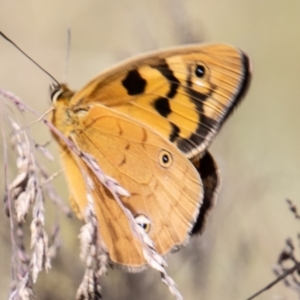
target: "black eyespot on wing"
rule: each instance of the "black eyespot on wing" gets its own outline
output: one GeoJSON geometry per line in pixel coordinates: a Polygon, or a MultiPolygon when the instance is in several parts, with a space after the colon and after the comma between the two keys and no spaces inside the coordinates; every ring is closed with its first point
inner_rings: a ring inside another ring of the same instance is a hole
{"type": "Polygon", "coordinates": [[[151,222],[145,215],[141,214],[136,216],[135,215],[135,220],[138,225],[146,232],[144,233],[149,233],[151,228],[151,222]]]}
{"type": "Polygon", "coordinates": [[[200,78],[204,77],[205,73],[205,67],[202,65],[197,65],[195,71],[195,75],[199,78],[200,78]]]}
{"type": "Polygon", "coordinates": [[[159,154],[159,163],[162,167],[167,168],[168,168],[172,165],[173,161],[173,159],[171,153],[165,150],[161,150],[159,154]]]}
{"type": "Polygon", "coordinates": [[[137,95],[142,93],[146,90],[145,89],[147,83],[145,79],[141,77],[140,72],[139,74],[138,70],[134,69],[134,70],[129,71],[125,79],[123,81],[122,79],[122,84],[127,91],[128,95],[137,95]]]}
{"type": "Polygon", "coordinates": [[[169,161],[169,156],[165,154],[165,155],[162,156],[162,160],[164,164],[167,164],[169,161]]]}

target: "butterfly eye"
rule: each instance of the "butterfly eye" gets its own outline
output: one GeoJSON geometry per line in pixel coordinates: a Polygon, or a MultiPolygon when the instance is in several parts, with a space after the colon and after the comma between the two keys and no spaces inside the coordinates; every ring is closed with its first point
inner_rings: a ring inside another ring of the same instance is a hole
{"type": "Polygon", "coordinates": [[[151,223],[149,219],[144,215],[137,215],[135,218],[136,223],[142,228],[145,233],[149,233],[149,232],[151,228],[151,223]]]}
{"type": "Polygon", "coordinates": [[[159,162],[162,167],[167,168],[171,166],[173,161],[172,154],[165,150],[162,150],[159,154],[159,162]]]}
{"type": "Polygon", "coordinates": [[[198,78],[202,78],[205,74],[205,67],[202,65],[197,65],[195,70],[195,74],[198,78]]]}
{"type": "Polygon", "coordinates": [[[57,101],[61,96],[63,92],[63,90],[59,87],[55,86],[57,87],[53,86],[55,87],[51,87],[50,90],[51,94],[50,96],[51,100],[53,103],[54,105],[57,101]]]}

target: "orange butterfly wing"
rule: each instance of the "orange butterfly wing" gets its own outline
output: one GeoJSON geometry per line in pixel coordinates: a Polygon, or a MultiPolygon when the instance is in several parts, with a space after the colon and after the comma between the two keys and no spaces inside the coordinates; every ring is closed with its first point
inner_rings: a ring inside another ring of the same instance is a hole
{"type": "MultiPolygon", "coordinates": [[[[83,113],[84,105],[80,111],[75,107],[70,107],[68,113],[64,115],[66,105],[56,106],[56,116],[64,119],[65,123],[72,122],[71,131],[57,123],[58,129],[71,138],[82,151],[92,154],[105,173],[117,180],[120,185],[131,193],[130,197],[121,197],[123,204],[130,210],[134,217],[142,215],[150,220],[151,228],[148,235],[154,242],[158,252],[163,255],[183,244],[188,238],[197,217],[203,194],[201,180],[197,172],[193,166],[176,147],[149,128],[132,119],[125,117],[120,113],[101,105],[95,105],[85,106],[85,113],[83,113]],[[159,161],[161,151],[166,151],[172,156],[172,164],[167,167],[162,166],[159,161]]],[[[72,155],[66,147],[61,155],[72,197],[76,204],[78,213],[83,216],[87,203],[87,193],[92,193],[101,236],[109,251],[110,258],[113,262],[124,266],[130,269],[144,266],[146,261],[143,255],[140,241],[134,236],[127,218],[111,194],[95,177],[82,161],[72,155]],[[90,192],[85,182],[87,174],[93,183],[93,187],[90,192]]]]}
{"type": "Polygon", "coordinates": [[[72,100],[72,104],[85,103],[100,103],[106,106],[122,112],[153,128],[173,143],[190,158],[195,156],[205,150],[225,120],[244,94],[249,84],[251,75],[251,68],[249,60],[245,54],[238,49],[228,45],[218,44],[210,45],[196,45],[180,47],[147,54],[121,64],[100,74],[76,94],[72,100]]]}

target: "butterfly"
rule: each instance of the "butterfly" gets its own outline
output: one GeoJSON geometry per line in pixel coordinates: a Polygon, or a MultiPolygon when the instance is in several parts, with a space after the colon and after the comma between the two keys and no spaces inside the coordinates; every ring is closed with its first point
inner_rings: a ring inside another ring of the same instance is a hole
{"type": "MultiPolygon", "coordinates": [[[[105,174],[115,179],[130,195],[121,197],[121,201],[132,214],[136,222],[152,240],[158,253],[163,255],[176,250],[187,243],[190,236],[203,231],[208,213],[214,205],[219,187],[219,171],[215,161],[207,149],[222,125],[243,97],[249,85],[251,77],[251,61],[240,49],[224,44],[201,44],[173,48],[142,55],[126,61],[98,75],[78,92],[71,91],[65,84],[53,85],[51,92],[53,107],[51,121],[59,131],[74,142],[80,150],[92,155],[105,174]]],[[[82,218],[87,204],[87,193],[91,192],[99,227],[99,233],[107,248],[110,261],[131,271],[139,270],[147,264],[141,243],[132,231],[129,221],[110,191],[96,180],[95,174],[81,161],[72,152],[59,137],[55,136],[60,148],[62,162],[69,187],[71,204],[78,216],[82,218]],[[85,181],[86,173],[93,184],[90,192],[85,181]]]]}

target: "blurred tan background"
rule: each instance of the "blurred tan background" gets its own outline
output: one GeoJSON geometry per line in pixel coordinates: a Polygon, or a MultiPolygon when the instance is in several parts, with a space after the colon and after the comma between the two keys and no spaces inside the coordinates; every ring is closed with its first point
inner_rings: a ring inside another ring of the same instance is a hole
{"type": "MultiPolygon", "coordinates": [[[[275,278],[272,269],[288,235],[295,238],[300,226],[288,210],[285,199],[289,198],[300,204],[300,134],[300,0],[294,0],[184,0],[154,0],[150,1],[132,0],[63,0],[59,1],[47,0],[0,0],[0,29],[59,80],[63,80],[67,42],[67,27],[73,31],[67,81],[72,88],[78,89],[101,70],[126,57],[148,50],[191,42],[226,42],[241,48],[252,58],[254,66],[253,80],[249,93],[236,112],[225,125],[211,147],[222,173],[222,186],[217,205],[210,218],[205,233],[179,252],[168,257],[169,273],[177,283],[185,299],[196,300],[226,300],[245,299],[275,278]]],[[[74,218],[69,221],[60,212],[62,247],[47,276],[44,272],[39,278],[36,287],[37,299],[73,299],[84,270],[79,258],[78,241],[77,237],[81,223],[74,218]]],[[[5,41],[0,39],[0,87],[16,94],[38,111],[43,112],[49,107],[48,90],[50,79],[5,41]]],[[[156,272],[149,270],[138,275],[112,270],[102,281],[104,299],[173,299],[156,272]]],[[[3,212],[0,218],[0,299],[6,299],[9,291],[11,251],[8,220],[3,212]]],[[[299,299],[298,295],[280,283],[256,299],[276,300],[299,299]]],[[[61,195],[67,201],[67,192],[61,176],[55,181],[61,195]]],[[[39,124],[39,142],[45,142],[49,137],[39,124]]],[[[53,172],[59,170],[59,159],[56,164],[50,166],[53,172]]],[[[47,223],[51,224],[54,217],[50,212],[47,223]]]]}

